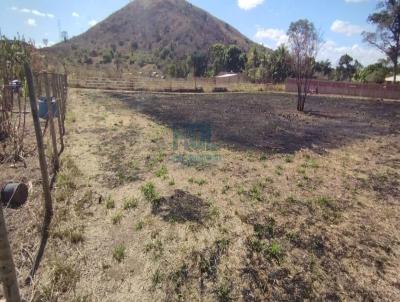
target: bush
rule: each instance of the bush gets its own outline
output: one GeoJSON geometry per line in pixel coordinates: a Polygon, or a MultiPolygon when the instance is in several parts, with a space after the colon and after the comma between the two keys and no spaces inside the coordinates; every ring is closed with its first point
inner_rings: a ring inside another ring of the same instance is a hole
{"type": "Polygon", "coordinates": [[[111,54],[106,54],[102,56],[104,57],[103,58],[102,62],[105,64],[111,63],[112,62],[112,58],[111,54]]]}

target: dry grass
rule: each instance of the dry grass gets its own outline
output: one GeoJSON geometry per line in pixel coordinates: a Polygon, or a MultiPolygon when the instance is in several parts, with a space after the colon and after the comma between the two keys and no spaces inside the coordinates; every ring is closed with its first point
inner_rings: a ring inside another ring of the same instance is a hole
{"type": "MultiPolygon", "coordinates": [[[[394,120],[389,134],[364,136],[325,150],[304,148],[291,152],[236,147],[217,140],[218,146],[210,153],[218,160],[209,160],[210,152],[198,150],[190,151],[191,161],[176,160],[176,154],[187,150],[174,149],[172,129],[143,108],[129,109],[129,100],[124,103],[110,96],[87,90],[72,90],[70,107],[76,122],[70,124],[63,168],[57,183],[57,207],[51,242],[37,285],[37,297],[46,297],[42,301],[213,301],[394,300],[400,297],[398,274],[400,269],[399,206],[400,149],[398,145],[399,135],[394,120]],[[61,256],[67,260],[56,265],[61,256]]],[[[132,96],[135,100],[148,97],[138,93],[132,96]]],[[[168,95],[159,108],[168,107],[168,95]]],[[[299,124],[315,118],[304,116],[299,124]]]]}

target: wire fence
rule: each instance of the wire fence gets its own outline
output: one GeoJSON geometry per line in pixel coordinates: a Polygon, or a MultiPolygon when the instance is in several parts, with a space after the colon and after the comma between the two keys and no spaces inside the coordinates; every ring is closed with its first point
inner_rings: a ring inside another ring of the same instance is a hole
{"type": "MultiPolygon", "coordinates": [[[[43,205],[43,221],[41,227],[41,236],[40,243],[29,274],[26,279],[27,284],[31,283],[42,259],[49,236],[49,232],[53,211],[52,191],[57,173],[60,167],[60,156],[64,149],[65,121],[67,109],[68,87],[68,79],[66,75],[43,72],[33,74],[29,63],[23,63],[24,79],[20,80],[6,81],[1,94],[1,99],[0,131],[4,145],[9,146],[2,162],[12,160],[16,161],[21,160],[26,165],[23,155],[24,145],[27,135],[27,115],[31,114],[36,138],[35,147],[38,156],[41,174],[41,180],[44,200],[43,205]],[[50,144],[50,148],[46,148],[46,143],[50,144]]],[[[4,290],[6,301],[21,301],[17,283],[16,272],[8,239],[2,206],[0,209],[0,239],[2,243],[0,247],[0,275],[4,290]]],[[[8,205],[12,204],[12,199],[2,202],[8,205]]]]}

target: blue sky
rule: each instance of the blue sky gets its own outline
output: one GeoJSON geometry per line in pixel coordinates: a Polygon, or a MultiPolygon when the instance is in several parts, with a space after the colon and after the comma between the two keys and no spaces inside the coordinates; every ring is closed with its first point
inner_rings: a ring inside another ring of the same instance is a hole
{"type": "MultiPolygon", "coordinates": [[[[325,43],[319,54],[319,59],[330,59],[335,66],[341,54],[348,53],[365,64],[373,63],[383,55],[376,50],[363,43],[360,34],[365,29],[372,29],[366,22],[367,16],[376,8],[377,0],[189,0],[193,4],[206,10],[217,17],[229,23],[251,39],[272,48],[286,41],[286,32],[290,22],[303,18],[307,18],[313,22],[323,35],[325,43]]],[[[34,40],[39,47],[43,44],[43,39],[47,39],[52,44],[59,41],[59,28],[68,31],[69,36],[77,35],[87,30],[97,22],[102,20],[115,11],[127,4],[129,0],[35,0],[0,0],[0,26],[2,33],[10,37],[18,33],[34,40]]]]}

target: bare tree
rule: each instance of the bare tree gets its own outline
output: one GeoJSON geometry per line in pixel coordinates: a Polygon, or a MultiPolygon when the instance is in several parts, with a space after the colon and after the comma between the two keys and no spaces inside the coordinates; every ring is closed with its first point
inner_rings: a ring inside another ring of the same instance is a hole
{"type": "Polygon", "coordinates": [[[363,32],[364,41],[374,46],[385,54],[393,63],[393,72],[394,82],[396,82],[396,76],[398,64],[398,60],[400,53],[400,0],[383,0],[385,1],[380,1],[377,7],[378,11],[368,16],[368,22],[377,26],[376,31],[374,32],[363,32]]]}
{"type": "Polygon", "coordinates": [[[310,84],[310,80],[314,72],[315,63],[315,59],[318,53],[322,40],[313,23],[306,19],[302,19],[291,23],[287,34],[289,38],[289,45],[291,50],[292,62],[292,68],[295,75],[298,91],[298,98],[297,111],[304,111],[304,106],[309,90],[310,84]]]}

